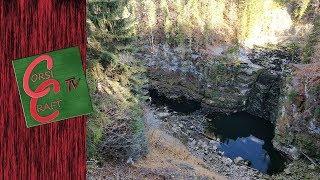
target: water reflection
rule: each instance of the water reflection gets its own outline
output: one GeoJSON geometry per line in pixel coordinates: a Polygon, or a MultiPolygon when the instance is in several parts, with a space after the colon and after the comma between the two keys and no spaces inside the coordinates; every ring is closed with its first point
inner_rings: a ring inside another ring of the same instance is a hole
{"type": "Polygon", "coordinates": [[[222,142],[219,149],[224,152],[224,154],[234,160],[236,157],[240,157],[251,162],[251,167],[259,170],[265,173],[272,174],[283,171],[285,164],[285,158],[274,148],[272,144],[272,140],[274,136],[274,127],[271,122],[266,120],[249,114],[245,112],[240,112],[229,115],[218,113],[212,114],[208,117],[212,120],[208,125],[208,131],[213,132],[216,136],[220,138],[222,142]]]}
{"type": "Polygon", "coordinates": [[[257,169],[262,172],[267,172],[270,161],[270,157],[265,149],[263,149],[264,141],[257,138],[251,135],[249,137],[239,138],[235,140],[229,139],[222,143],[219,149],[220,150],[224,152],[224,154],[232,159],[234,159],[237,157],[242,157],[242,158],[250,161],[251,162],[251,166],[257,169]]]}

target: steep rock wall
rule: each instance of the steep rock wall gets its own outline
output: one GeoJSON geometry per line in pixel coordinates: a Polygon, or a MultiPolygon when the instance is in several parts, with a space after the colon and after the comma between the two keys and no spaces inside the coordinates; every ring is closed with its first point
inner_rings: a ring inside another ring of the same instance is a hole
{"type": "Polygon", "coordinates": [[[208,111],[225,112],[229,113],[239,111],[247,111],[253,114],[266,119],[275,119],[276,112],[280,90],[282,83],[282,77],[285,72],[285,64],[290,61],[290,54],[285,52],[271,51],[267,53],[263,51],[246,51],[242,49],[230,53],[230,48],[222,47],[215,47],[210,53],[206,52],[207,54],[184,51],[180,48],[173,48],[167,45],[154,46],[146,47],[144,51],[137,54],[139,59],[144,59],[148,65],[149,73],[150,88],[158,90],[162,94],[169,98],[176,99],[183,97],[201,102],[204,109],[208,111]],[[268,59],[262,62],[262,58],[268,59]],[[214,57],[210,56],[215,53],[214,57]],[[218,49],[220,54],[217,54],[218,49]]]}
{"type": "Polygon", "coordinates": [[[289,147],[293,145],[297,147],[299,151],[303,152],[314,158],[320,158],[319,147],[320,149],[320,76],[320,63],[314,63],[306,65],[293,65],[293,75],[287,79],[286,87],[283,92],[284,95],[281,101],[279,116],[276,125],[276,134],[275,143],[279,145],[289,147]]]}

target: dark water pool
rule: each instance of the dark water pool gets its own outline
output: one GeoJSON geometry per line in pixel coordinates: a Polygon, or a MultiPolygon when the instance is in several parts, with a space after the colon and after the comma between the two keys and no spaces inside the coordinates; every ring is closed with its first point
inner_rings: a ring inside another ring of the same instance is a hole
{"type": "Polygon", "coordinates": [[[188,99],[184,97],[180,97],[176,99],[170,99],[163,95],[159,93],[158,92],[158,91],[154,89],[150,89],[149,92],[149,96],[150,96],[152,100],[151,99],[152,104],[156,105],[157,106],[167,106],[169,109],[169,111],[173,111],[181,113],[191,113],[201,109],[201,103],[197,101],[191,100],[188,99]]]}
{"type": "MultiPolygon", "coordinates": [[[[238,156],[250,161],[252,167],[262,172],[269,174],[275,174],[284,170],[286,158],[279,153],[273,146],[271,141],[274,137],[274,126],[270,121],[251,115],[245,112],[240,112],[229,115],[221,113],[215,113],[207,116],[211,119],[207,126],[207,131],[211,132],[220,138],[222,142],[219,150],[224,152],[224,154],[234,160],[238,156]]],[[[169,110],[185,114],[196,112],[201,109],[201,103],[196,101],[190,100],[184,97],[181,97],[177,99],[170,99],[163,95],[159,94],[157,90],[149,89],[149,95],[152,99],[151,102],[156,106],[167,106],[169,110]]]]}
{"type": "Polygon", "coordinates": [[[219,150],[224,152],[224,155],[234,160],[237,157],[241,157],[246,160],[250,161],[252,167],[262,172],[269,174],[275,174],[284,170],[286,158],[279,153],[273,146],[271,142],[274,136],[274,127],[271,122],[266,120],[249,114],[245,112],[240,112],[229,115],[218,113],[212,114],[208,116],[211,120],[208,124],[207,129],[209,132],[213,132],[216,136],[220,138],[222,142],[219,150]]]}

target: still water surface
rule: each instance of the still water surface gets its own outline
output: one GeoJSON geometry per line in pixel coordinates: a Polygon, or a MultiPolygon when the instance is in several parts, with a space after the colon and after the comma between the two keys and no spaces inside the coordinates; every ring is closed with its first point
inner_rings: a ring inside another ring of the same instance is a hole
{"type": "Polygon", "coordinates": [[[224,152],[224,155],[234,160],[236,157],[240,157],[251,162],[251,167],[255,168],[262,172],[270,174],[274,174],[282,171],[285,167],[285,158],[274,148],[272,144],[272,140],[274,136],[274,126],[271,122],[261,118],[257,117],[245,112],[240,112],[229,115],[220,113],[210,114],[209,118],[212,120],[208,124],[208,131],[213,132],[216,136],[220,138],[222,142],[219,148],[219,150],[224,152]]]}

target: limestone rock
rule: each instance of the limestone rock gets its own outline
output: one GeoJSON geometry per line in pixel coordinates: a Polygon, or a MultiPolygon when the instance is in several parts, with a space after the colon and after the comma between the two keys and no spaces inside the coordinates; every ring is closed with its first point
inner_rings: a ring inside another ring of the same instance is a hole
{"type": "Polygon", "coordinates": [[[222,162],[227,165],[229,166],[233,163],[232,159],[226,157],[222,157],[222,162]]]}
{"type": "Polygon", "coordinates": [[[241,157],[236,157],[234,160],[235,165],[236,164],[240,164],[244,163],[244,159],[241,157]]]}

